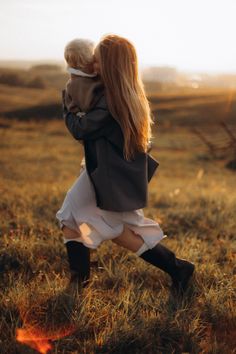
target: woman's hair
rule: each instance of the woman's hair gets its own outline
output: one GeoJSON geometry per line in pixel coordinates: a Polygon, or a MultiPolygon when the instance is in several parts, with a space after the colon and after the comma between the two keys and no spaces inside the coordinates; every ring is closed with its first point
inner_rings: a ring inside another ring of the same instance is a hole
{"type": "Polygon", "coordinates": [[[81,69],[85,68],[93,63],[94,57],[93,58],[95,45],[91,40],[85,39],[74,39],[67,44],[64,51],[64,57],[66,61],[69,66],[74,68],[77,69],[81,68],[81,69]]]}
{"type": "Polygon", "coordinates": [[[103,37],[95,50],[95,56],[98,61],[100,68],[100,72],[106,91],[106,95],[108,108],[113,117],[117,120],[121,127],[124,137],[124,157],[128,160],[135,156],[135,151],[146,152],[151,138],[151,125],[153,122],[150,110],[149,103],[145,94],[143,84],[140,78],[138,68],[138,63],[136,51],[132,43],[126,39],[116,35],[107,35],[103,37]]]}

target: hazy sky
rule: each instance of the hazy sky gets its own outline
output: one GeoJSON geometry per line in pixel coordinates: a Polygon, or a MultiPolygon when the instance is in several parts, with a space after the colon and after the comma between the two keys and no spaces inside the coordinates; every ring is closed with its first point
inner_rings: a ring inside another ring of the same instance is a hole
{"type": "Polygon", "coordinates": [[[236,47],[235,43],[236,27],[236,0],[83,0],[0,0],[0,59],[62,59],[64,46],[68,40],[78,37],[90,38],[97,42],[104,33],[115,33],[127,37],[136,45],[140,63],[144,65],[168,65],[177,67],[178,69],[215,72],[236,72],[236,47]]]}

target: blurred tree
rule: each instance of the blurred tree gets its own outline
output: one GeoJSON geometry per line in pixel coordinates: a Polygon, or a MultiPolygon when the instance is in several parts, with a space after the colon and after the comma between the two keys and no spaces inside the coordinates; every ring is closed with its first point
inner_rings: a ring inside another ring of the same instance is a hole
{"type": "Polygon", "coordinates": [[[30,68],[30,70],[39,71],[61,71],[62,69],[60,65],[52,64],[37,64],[39,65],[35,65],[30,68]]]}
{"type": "Polygon", "coordinates": [[[24,78],[19,74],[13,71],[12,72],[8,71],[9,72],[1,72],[0,75],[0,82],[1,84],[5,84],[11,86],[24,86],[25,84],[24,78]]]}
{"type": "Polygon", "coordinates": [[[37,88],[44,89],[46,87],[46,83],[45,83],[44,79],[39,76],[36,76],[30,80],[27,84],[26,86],[32,88],[37,88]]]}

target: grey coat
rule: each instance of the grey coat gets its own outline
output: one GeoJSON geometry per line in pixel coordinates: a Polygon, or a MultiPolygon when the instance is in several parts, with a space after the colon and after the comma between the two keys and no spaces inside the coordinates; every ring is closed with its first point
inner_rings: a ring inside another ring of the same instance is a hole
{"type": "Polygon", "coordinates": [[[75,139],[84,141],[85,158],[87,170],[95,191],[97,206],[104,210],[124,212],[143,208],[147,205],[148,193],[148,184],[158,166],[158,162],[149,155],[145,153],[137,152],[133,160],[129,161],[125,160],[123,156],[123,150],[124,140],[122,131],[117,121],[112,117],[107,108],[105,97],[103,96],[93,109],[88,112],[83,118],[77,117],[72,113],[67,111],[65,104],[63,114],[67,128],[75,139]]]}

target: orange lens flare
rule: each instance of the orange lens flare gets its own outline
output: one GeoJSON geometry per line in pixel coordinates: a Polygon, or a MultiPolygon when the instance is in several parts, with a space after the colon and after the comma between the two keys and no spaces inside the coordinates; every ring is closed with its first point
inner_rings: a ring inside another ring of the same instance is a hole
{"type": "Polygon", "coordinates": [[[46,337],[38,331],[28,329],[17,329],[16,338],[18,342],[25,344],[41,353],[42,354],[47,354],[50,349],[51,351],[52,347],[48,338],[44,338],[46,337]]]}
{"type": "Polygon", "coordinates": [[[16,334],[16,340],[23,344],[27,345],[33,349],[37,350],[39,353],[43,354],[47,354],[53,347],[51,343],[51,341],[59,339],[71,334],[76,329],[71,327],[66,329],[61,329],[52,333],[44,333],[40,330],[36,328],[21,329],[17,329],[16,334]]]}

